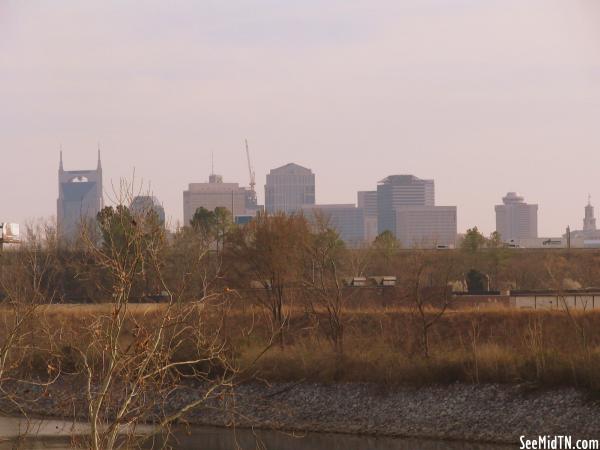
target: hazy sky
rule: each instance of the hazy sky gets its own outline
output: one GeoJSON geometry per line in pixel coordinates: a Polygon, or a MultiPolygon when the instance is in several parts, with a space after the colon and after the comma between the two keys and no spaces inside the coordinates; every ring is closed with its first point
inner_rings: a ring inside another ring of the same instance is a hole
{"type": "Polygon", "coordinates": [[[487,233],[495,229],[494,206],[508,190],[518,191],[529,201],[539,203],[539,235],[559,235],[567,224],[579,229],[588,192],[600,211],[600,0],[358,0],[246,1],[0,0],[0,148],[2,155],[0,221],[19,221],[56,215],[58,152],[62,142],[65,169],[95,168],[97,141],[102,147],[105,189],[135,171],[162,201],[172,222],[182,219],[182,193],[188,183],[206,181],[210,171],[210,153],[215,152],[215,169],[228,181],[249,182],[243,143],[248,138],[257,175],[259,201],[263,202],[265,174],[273,168],[292,161],[311,168],[317,175],[317,203],[355,203],[357,190],[375,189],[377,181],[388,175],[408,173],[435,180],[437,205],[458,205],[459,232],[476,224],[487,233]]]}

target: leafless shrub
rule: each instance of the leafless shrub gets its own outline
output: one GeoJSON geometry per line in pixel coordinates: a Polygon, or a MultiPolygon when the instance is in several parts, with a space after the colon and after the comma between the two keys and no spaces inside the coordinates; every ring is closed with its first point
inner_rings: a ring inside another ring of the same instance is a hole
{"type": "Polygon", "coordinates": [[[80,371],[85,380],[85,402],[91,430],[88,445],[94,449],[112,449],[136,439],[135,430],[139,424],[150,421],[165,429],[219,391],[232,388],[237,371],[231,363],[226,342],[222,338],[219,323],[211,328],[205,321],[212,305],[208,294],[194,302],[184,302],[181,294],[173,291],[164,276],[164,233],[154,229],[151,216],[136,214],[124,207],[131,193],[131,185],[122,182],[119,201],[115,208],[101,212],[99,224],[103,239],[99,243],[92,232],[84,228],[82,236],[85,251],[95,266],[100,267],[106,276],[104,288],[111,294],[111,304],[107,311],[99,314],[81,332],[83,338],[72,346],[80,356],[80,371]],[[152,277],[152,282],[167,300],[155,310],[154,317],[144,323],[134,320],[129,312],[134,290],[140,280],[145,281],[149,273],[152,277]],[[175,392],[183,388],[186,380],[199,384],[201,394],[190,398],[175,406],[167,400],[175,392]],[[118,438],[124,433],[127,440],[118,438]]]}
{"type": "Polygon", "coordinates": [[[405,279],[405,296],[412,305],[420,329],[422,354],[425,358],[429,358],[430,354],[429,334],[430,330],[446,312],[451,300],[452,290],[450,282],[455,270],[453,255],[429,255],[415,250],[412,255],[407,272],[407,279],[405,279]]]}

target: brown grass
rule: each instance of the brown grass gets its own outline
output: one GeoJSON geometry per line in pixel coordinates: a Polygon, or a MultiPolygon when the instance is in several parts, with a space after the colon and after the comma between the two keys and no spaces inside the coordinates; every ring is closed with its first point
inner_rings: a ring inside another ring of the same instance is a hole
{"type": "MultiPolygon", "coordinates": [[[[250,375],[273,381],[363,382],[420,384],[462,382],[478,383],[489,382],[511,383],[532,382],[542,385],[569,385],[600,390],[600,312],[576,312],[572,319],[563,312],[541,311],[521,311],[505,309],[480,311],[468,310],[448,312],[432,327],[430,337],[431,355],[428,359],[422,356],[417,318],[408,308],[369,308],[345,311],[344,350],[342,354],[333,351],[326,334],[325,313],[308,314],[299,308],[289,311],[289,318],[283,331],[285,345],[281,347],[278,340],[255,362],[269,344],[273,335],[272,323],[264,309],[249,306],[243,309],[227,309],[224,322],[216,321],[222,315],[210,309],[198,310],[208,328],[223,326],[224,337],[240,368],[246,368],[250,375]]],[[[100,314],[108,314],[112,305],[97,305],[51,305],[41,307],[27,326],[33,332],[27,338],[37,344],[35,354],[28,355],[28,369],[45,370],[47,358],[63,358],[63,367],[75,369],[78,357],[70,350],[75,342],[80,343],[92,338],[88,325],[100,314]]],[[[156,326],[163,304],[131,304],[129,310],[131,328],[135,324],[147,327],[156,326]]],[[[8,311],[0,309],[0,319],[7,320],[8,311]]],[[[181,359],[187,356],[184,346],[178,354],[181,359]]],[[[123,335],[123,345],[127,344],[130,334],[123,335]]]]}

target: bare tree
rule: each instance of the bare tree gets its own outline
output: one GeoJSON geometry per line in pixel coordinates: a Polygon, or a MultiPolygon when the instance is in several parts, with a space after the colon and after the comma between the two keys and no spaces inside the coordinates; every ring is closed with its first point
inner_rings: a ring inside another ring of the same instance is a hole
{"type": "Polygon", "coordinates": [[[262,294],[258,296],[258,300],[269,309],[274,325],[274,332],[280,335],[280,345],[284,344],[283,331],[287,318],[284,306],[288,297],[288,291],[295,287],[299,287],[302,273],[304,269],[305,258],[310,232],[307,223],[303,216],[279,214],[272,215],[260,214],[243,229],[239,229],[232,238],[231,251],[234,258],[245,263],[240,267],[264,288],[262,294]]]}
{"type": "MultiPolygon", "coordinates": [[[[161,234],[148,233],[147,217],[133,214],[123,206],[117,206],[116,212],[100,223],[104,241],[98,242],[88,230],[83,229],[83,240],[90,258],[106,273],[109,284],[107,288],[112,300],[107,311],[101,312],[81,331],[79,342],[73,344],[80,356],[80,367],[86,381],[84,404],[87,408],[87,418],[90,424],[89,447],[96,450],[117,448],[136,439],[135,430],[138,424],[151,421],[164,428],[202,404],[219,390],[232,388],[237,371],[230,359],[227,345],[221,334],[221,323],[218,319],[208,320],[210,304],[205,297],[195,302],[184,302],[182,296],[173,291],[163,275],[164,241],[161,234]],[[138,320],[131,302],[134,285],[147,273],[151,273],[154,278],[152,282],[158,285],[167,298],[166,303],[156,306],[153,316],[138,320]],[[201,384],[202,394],[176,406],[166,401],[173,393],[183,388],[186,380],[201,384]]],[[[129,184],[122,184],[119,205],[125,205],[131,190],[129,184]]]]}
{"type": "Polygon", "coordinates": [[[0,305],[0,319],[2,323],[0,327],[0,400],[8,403],[8,407],[18,411],[26,418],[25,402],[34,403],[40,398],[30,396],[26,399],[20,394],[34,386],[45,388],[54,382],[61,371],[49,361],[43,371],[34,372],[27,360],[34,354],[45,349],[41,349],[41,337],[50,333],[40,318],[39,310],[44,303],[51,303],[57,295],[52,288],[53,267],[55,262],[55,255],[53,249],[53,228],[48,224],[29,224],[19,249],[7,250],[1,253],[0,286],[3,296],[0,305]]]}
{"type": "MultiPolygon", "coordinates": [[[[317,217],[316,224],[316,229],[312,236],[310,250],[312,272],[311,276],[306,277],[305,286],[309,287],[310,297],[314,297],[316,305],[325,310],[327,321],[327,337],[331,342],[335,351],[339,354],[343,354],[344,332],[344,314],[347,301],[352,291],[344,287],[341,274],[347,254],[345,246],[338,233],[330,227],[324,217],[317,217]]],[[[318,311],[313,308],[313,313],[318,315],[318,311]]]]}
{"type": "Polygon", "coordinates": [[[429,358],[430,354],[429,334],[430,330],[445,313],[450,303],[452,296],[451,277],[454,270],[454,256],[448,253],[441,253],[427,254],[423,251],[413,250],[409,263],[408,279],[406,280],[407,288],[405,295],[412,305],[420,328],[422,353],[425,358],[429,358]]]}
{"type": "Polygon", "coordinates": [[[581,317],[577,315],[567,300],[565,293],[565,286],[571,272],[571,268],[567,260],[563,256],[548,255],[545,259],[544,266],[551,284],[556,292],[557,298],[559,305],[568,317],[574,331],[580,343],[582,349],[586,355],[589,355],[588,336],[587,330],[584,322],[581,317]]]}

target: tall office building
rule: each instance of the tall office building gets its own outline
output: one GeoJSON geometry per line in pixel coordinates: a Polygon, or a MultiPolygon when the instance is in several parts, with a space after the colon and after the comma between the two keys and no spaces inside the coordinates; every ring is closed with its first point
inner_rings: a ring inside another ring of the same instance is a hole
{"type": "Polygon", "coordinates": [[[410,248],[410,247],[429,248],[438,246],[455,247],[457,232],[457,210],[456,206],[404,206],[395,210],[396,212],[396,237],[403,247],[410,248]]]}
{"type": "Polygon", "coordinates": [[[377,195],[378,195],[377,191],[357,191],[357,207],[364,209],[365,216],[377,216],[378,212],[377,205],[377,195]]]}
{"type": "Polygon", "coordinates": [[[103,208],[102,170],[99,149],[98,151],[97,169],[93,170],[77,170],[65,171],[63,167],[62,150],[60,154],[60,159],[58,175],[59,181],[59,193],[57,201],[57,228],[59,236],[63,239],[71,240],[77,238],[83,223],[95,221],[98,213],[103,208]]]}
{"type": "Polygon", "coordinates": [[[164,226],[165,222],[165,210],[156,197],[147,195],[141,196],[135,196],[132,200],[129,208],[132,213],[139,215],[145,215],[152,211],[156,214],[160,224],[164,226]]]}
{"type": "Polygon", "coordinates": [[[387,230],[395,233],[396,227],[396,210],[401,207],[410,206],[429,206],[433,207],[435,205],[434,186],[434,180],[430,180],[420,179],[412,175],[391,175],[379,182],[377,188],[378,228],[379,234],[387,230]]]}
{"type": "Polygon", "coordinates": [[[365,222],[364,211],[362,208],[358,208],[353,204],[326,204],[324,205],[318,205],[306,206],[302,208],[303,214],[310,223],[317,224],[319,220],[323,220],[326,225],[336,230],[343,241],[350,246],[355,246],[359,245],[365,241],[365,222]]]}
{"type": "Polygon", "coordinates": [[[378,220],[377,191],[357,191],[357,206],[364,211],[364,217],[365,239],[368,242],[372,242],[376,237],[378,233],[378,220]]]}
{"type": "Polygon", "coordinates": [[[503,204],[495,206],[496,218],[496,230],[504,242],[517,241],[521,239],[537,238],[537,220],[538,204],[526,204],[523,197],[514,192],[508,192],[506,196],[502,198],[503,204]]]}
{"type": "MultiPolygon", "coordinates": [[[[434,247],[440,245],[451,247],[455,245],[457,230],[457,208],[453,206],[435,206],[434,180],[421,179],[411,175],[391,175],[379,182],[377,188],[376,206],[377,210],[377,230],[379,234],[385,231],[391,231],[404,247],[434,247]]],[[[375,204],[372,192],[359,193],[359,204],[375,204]]]]}
{"type": "Polygon", "coordinates": [[[246,207],[248,195],[246,188],[240,187],[238,183],[225,183],[220,175],[211,174],[208,183],[189,183],[188,189],[183,192],[184,226],[189,225],[194,214],[198,208],[203,207],[211,212],[217,207],[223,207],[230,211],[234,217],[255,214],[256,210],[249,212],[246,207]]]}
{"type": "Polygon", "coordinates": [[[265,192],[265,208],[268,213],[281,212],[289,214],[300,211],[303,206],[311,205],[315,205],[315,174],[309,169],[293,163],[290,163],[275,169],[272,169],[266,177],[265,192]]]}

